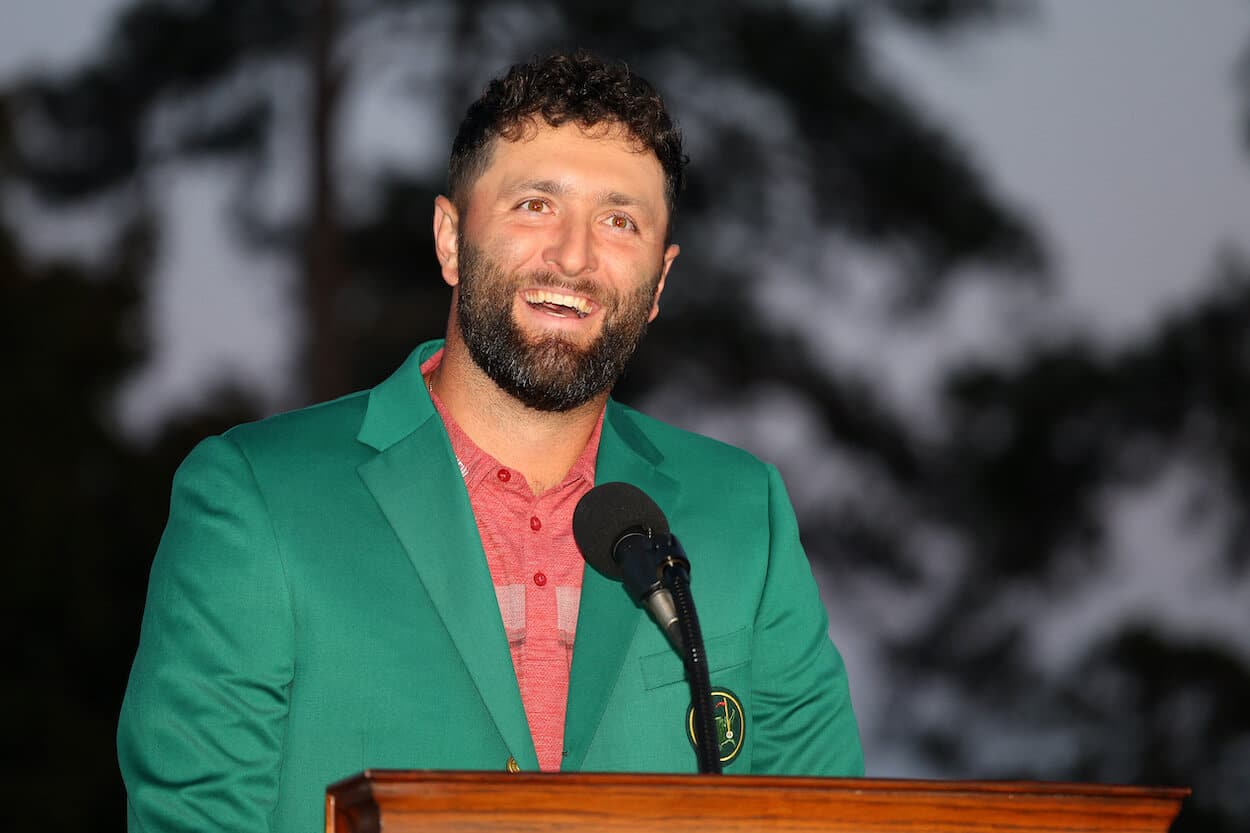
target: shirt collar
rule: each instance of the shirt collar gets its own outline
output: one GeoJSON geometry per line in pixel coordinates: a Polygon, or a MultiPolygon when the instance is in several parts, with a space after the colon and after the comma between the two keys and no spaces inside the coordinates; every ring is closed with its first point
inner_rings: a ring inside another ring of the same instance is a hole
{"type": "MultiPolygon", "coordinates": [[[[505,470],[518,476],[520,486],[520,473],[504,465],[480,448],[454,420],[437,394],[426,386],[432,401],[445,426],[462,475],[467,484],[477,484],[488,478],[492,481],[502,482],[498,472],[505,470]]],[[[557,488],[582,480],[594,484],[597,454],[603,427],[604,413],[601,409],[594,428],[583,450],[557,488]]],[[[426,377],[440,366],[444,350],[440,349],[421,365],[421,374],[426,377]]]]}

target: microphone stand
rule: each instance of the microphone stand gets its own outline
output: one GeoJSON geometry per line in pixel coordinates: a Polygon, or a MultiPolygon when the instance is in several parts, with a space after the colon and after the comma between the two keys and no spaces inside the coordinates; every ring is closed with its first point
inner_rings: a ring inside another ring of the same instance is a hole
{"type": "Polygon", "coordinates": [[[722,770],[711,698],[710,679],[706,653],[696,610],[690,588],[689,562],[675,536],[669,534],[656,541],[654,552],[657,559],[657,572],[661,583],[672,595],[682,636],[683,659],[691,692],[699,773],[704,774],[721,774],[722,770]]]}

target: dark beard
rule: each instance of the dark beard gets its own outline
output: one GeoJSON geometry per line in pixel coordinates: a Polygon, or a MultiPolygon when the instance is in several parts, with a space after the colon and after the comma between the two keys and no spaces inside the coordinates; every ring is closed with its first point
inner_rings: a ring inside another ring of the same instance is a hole
{"type": "Polygon", "coordinates": [[[605,297],[594,283],[562,281],[551,272],[512,280],[479,249],[461,237],[458,243],[459,271],[457,321],[462,337],[474,361],[494,383],[523,404],[538,411],[563,412],[578,407],[613,387],[644,336],[659,276],[627,297],[605,297]],[[531,340],[522,332],[512,314],[513,298],[520,285],[532,285],[587,294],[600,304],[605,319],[599,336],[587,347],[579,347],[554,334],[531,340]]]}

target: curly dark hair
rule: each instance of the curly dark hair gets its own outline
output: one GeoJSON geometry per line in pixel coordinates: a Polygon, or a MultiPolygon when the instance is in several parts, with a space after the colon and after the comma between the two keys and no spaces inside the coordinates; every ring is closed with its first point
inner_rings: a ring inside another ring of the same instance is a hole
{"type": "Polygon", "coordinates": [[[678,195],[684,187],[684,168],[687,161],[682,149],[682,138],[656,89],[622,63],[610,64],[584,49],[569,53],[557,53],[512,66],[504,76],[490,82],[479,99],[470,106],[453,142],[448,171],[449,196],[461,208],[470,186],[489,164],[493,141],[497,136],[509,141],[519,140],[539,115],[552,128],[571,122],[586,128],[615,124],[623,127],[642,149],[655,153],[665,176],[665,197],[671,225],[678,195]]]}

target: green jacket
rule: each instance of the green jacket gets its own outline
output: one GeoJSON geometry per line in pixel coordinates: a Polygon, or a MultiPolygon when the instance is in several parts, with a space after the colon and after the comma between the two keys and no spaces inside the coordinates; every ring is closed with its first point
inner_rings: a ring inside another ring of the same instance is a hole
{"type": "MultiPolygon", "coordinates": [[[[174,479],[170,517],[152,568],[140,641],[121,715],[118,742],[132,830],[314,831],[322,828],[325,786],[367,768],[503,770],[511,757],[523,771],[538,767],[493,588],[469,503],[446,433],[422,383],[420,366],[441,344],[429,341],[385,382],[366,392],[243,426],[204,441],[188,456],[174,479]]],[[[746,716],[739,750],[726,773],[862,775],[862,756],[843,663],[828,637],[826,616],[799,541],[793,512],[776,471],[738,449],[670,427],[612,401],[607,408],[597,462],[597,481],[633,482],[660,504],[691,559],[692,588],[704,633],[713,687],[736,695],[746,716]]],[[[633,605],[622,586],[587,569],[582,590],[566,718],[564,771],[696,771],[696,760],[685,726],[690,697],[681,662],[646,613],[633,605]]]]}

